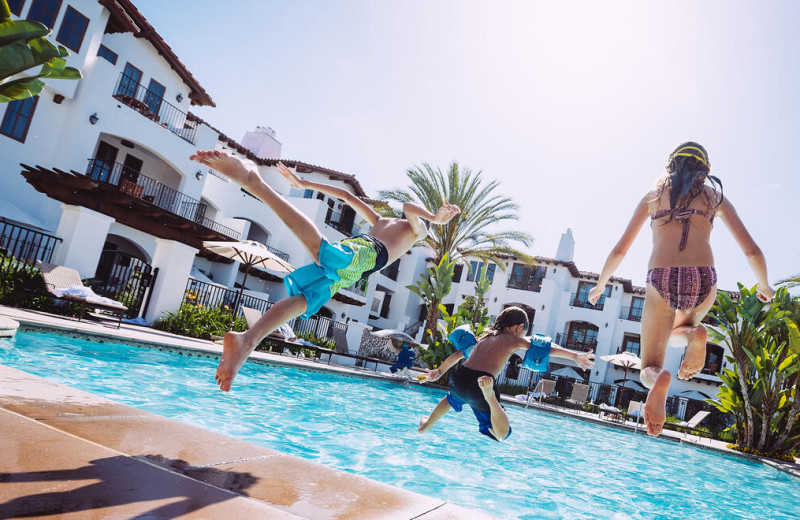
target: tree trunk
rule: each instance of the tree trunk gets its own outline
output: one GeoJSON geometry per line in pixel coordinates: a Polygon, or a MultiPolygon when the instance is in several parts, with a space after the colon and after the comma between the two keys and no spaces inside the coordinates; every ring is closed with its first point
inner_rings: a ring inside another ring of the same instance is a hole
{"type": "Polygon", "coordinates": [[[430,330],[435,338],[435,332],[438,328],[439,308],[440,300],[434,296],[429,305],[427,319],[424,330],[423,341],[431,337],[428,332],[430,330]]]}
{"type": "Polygon", "coordinates": [[[800,378],[798,378],[795,385],[795,391],[794,402],[790,412],[788,421],[784,431],[772,447],[771,451],[775,452],[779,451],[781,447],[786,440],[796,421],[797,416],[800,411],[800,378]]]}
{"type": "Polygon", "coordinates": [[[745,442],[745,447],[749,449],[753,449],[752,442],[754,431],[753,419],[749,393],[747,382],[745,378],[745,370],[747,366],[746,355],[744,360],[740,359],[740,356],[736,356],[737,360],[739,380],[742,391],[742,396],[744,403],[746,417],[745,442]]]}

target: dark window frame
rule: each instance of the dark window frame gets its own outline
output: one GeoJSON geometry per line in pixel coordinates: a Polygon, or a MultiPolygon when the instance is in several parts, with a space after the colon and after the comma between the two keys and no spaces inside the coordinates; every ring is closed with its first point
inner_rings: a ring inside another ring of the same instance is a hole
{"type": "Polygon", "coordinates": [[[28,20],[37,21],[52,29],[58,17],[60,11],[62,0],[33,0],[26,19],[28,20]],[[51,11],[46,9],[55,1],[55,8],[51,11]],[[32,14],[38,17],[32,18],[32,14]]]}
{"type": "Polygon", "coordinates": [[[629,319],[637,321],[641,321],[645,298],[641,297],[632,297],[629,315],[629,319]]]}
{"type": "Polygon", "coordinates": [[[118,58],[118,54],[111,50],[107,47],[105,45],[101,44],[98,49],[97,56],[107,60],[107,61],[115,66],[118,58]],[[110,58],[113,56],[113,59],[110,58]]]}
{"type": "Polygon", "coordinates": [[[640,357],[641,347],[641,336],[639,335],[626,333],[623,336],[621,351],[626,352],[630,352],[640,357]],[[637,345],[635,351],[628,346],[635,343],[637,345]]]}
{"type": "Polygon", "coordinates": [[[7,104],[7,108],[0,125],[0,135],[4,135],[18,142],[25,143],[39,99],[39,95],[34,97],[13,101],[7,104]],[[20,117],[28,119],[21,137],[14,136],[20,117]],[[15,118],[11,126],[11,132],[7,133],[3,131],[7,120],[11,115],[15,118]],[[30,109],[30,113],[27,115],[21,114],[22,106],[31,100],[33,104],[30,109]]]}
{"type": "Polygon", "coordinates": [[[474,282],[480,278],[484,264],[486,267],[486,277],[489,281],[490,285],[492,283],[496,269],[496,264],[492,263],[487,263],[475,261],[470,261],[466,281],[470,282],[474,282]]]}
{"type": "Polygon", "coordinates": [[[161,106],[164,101],[164,97],[166,92],[166,87],[154,79],[151,78],[145,93],[143,101],[147,106],[151,113],[158,115],[160,111],[161,106]],[[161,91],[158,94],[154,89],[154,87],[160,87],[161,91]]]}
{"type": "Polygon", "coordinates": [[[134,99],[137,97],[138,91],[141,86],[141,80],[143,73],[141,70],[134,66],[130,62],[126,62],[115,96],[121,97],[122,96],[127,96],[134,99]],[[139,74],[137,76],[128,74],[129,69],[139,74]]]}
{"type": "Polygon", "coordinates": [[[68,48],[78,54],[90,22],[89,18],[84,15],[69,4],[62,19],[60,27],[55,40],[63,44],[68,48]],[[78,38],[77,45],[73,47],[73,42],[75,34],[77,34],[76,29],[79,23],[83,23],[82,29],[78,38]],[[65,25],[69,22],[74,22],[70,25],[65,25]],[[69,34],[64,34],[69,30],[69,34]]]}
{"type": "Polygon", "coordinates": [[[17,16],[21,16],[22,9],[25,4],[25,0],[17,0],[18,3],[14,3],[15,0],[8,0],[8,3],[11,13],[17,16]]]}

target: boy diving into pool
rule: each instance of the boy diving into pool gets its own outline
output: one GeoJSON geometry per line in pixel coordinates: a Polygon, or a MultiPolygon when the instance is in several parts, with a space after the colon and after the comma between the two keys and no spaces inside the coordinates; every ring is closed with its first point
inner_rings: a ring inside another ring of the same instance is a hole
{"type": "Polygon", "coordinates": [[[382,217],[366,203],[343,188],[300,178],[282,163],[278,163],[278,170],[295,188],[316,190],[340,199],[350,206],[372,227],[366,234],[354,236],[338,242],[328,242],[311,220],[291,204],[262,179],[254,163],[238,158],[219,150],[197,152],[189,158],[215,169],[233,180],[268,205],[300,240],[312,258],[313,263],[297,269],[284,278],[289,296],[273,305],[254,326],[243,333],[229,332],[224,336],[222,356],[214,378],[222,391],[229,391],[236,374],[260,340],[281,325],[298,316],[305,319],[314,314],[341,288],[347,287],[396,260],[427,235],[427,229],[421,218],[440,225],[446,224],[461,211],[456,205],[445,204],[434,213],[412,202],[403,203],[404,219],[382,217]]]}
{"type": "Polygon", "coordinates": [[[468,404],[479,422],[479,432],[497,441],[503,441],[510,435],[511,429],[508,418],[499,400],[499,393],[494,387],[494,382],[514,352],[518,350],[527,350],[523,365],[535,370],[545,370],[550,356],[574,360],[583,370],[594,367],[594,352],[579,352],[563,348],[550,342],[549,338],[537,335],[529,341],[523,337],[529,324],[526,312],[518,307],[509,307],[500,312],[493,325],[477,340],[469,331],[459,328],[449,338],[458,349],[439,366],[420,377],[424,381],[435,381],[462,359],[468,359],[465,363],[454,370],[450,376],[450,391],[437,405],[431,414],[420,420],[418,433],[425,433],[452,408],[459,413],[464,404],[468,404]]]}

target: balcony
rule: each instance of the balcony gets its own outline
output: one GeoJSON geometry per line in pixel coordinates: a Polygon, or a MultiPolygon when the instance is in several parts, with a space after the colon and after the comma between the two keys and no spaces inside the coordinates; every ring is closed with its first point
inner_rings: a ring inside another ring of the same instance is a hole
{"type": "Polygon", "coordinates": [[[641,322],[642,316],[642,307],[621,307],[619,318],[621,319],[638,322],[641,322]]]}
{"type": "Polygon", "coordinates": [[[577,307],[595,310],[603,310],[606,296],[604,295],[599,298],[597,304],[593,305],[588,301],[588,293],[572,293],[570,300],[570,306],[577,307]]]}
{"type": "Polygon", "coordinates": [[[4,217],[0,217],[0,255],[10,257],[33,265],[37,259],[50,263],[55,248],[62,242],[61,238],[6,221],[4,217]]]}
{"type": "Polygon", "coordinates": [[[556,336],[555,343],[565,348],[585,352],[596,350],[597,340],[592,338],[585,338],[581,339],[576,337],[572,337],[558,333],[556,336]]]}
{"type": "Polygon", "coordinates": [[[120,191],[170,213],[196,223],[228,237],[239,240],[240,236],[239,232],[205,217],[207,205],[128,167],[116,162],[105,161],[98,159],[89,159],[85,175],[91,179],[117,187],[120,191]]]}
{"type": "Polygon", "coordinates": [[[286,253],[280,250],[266,244],[266,248],[277,256],[285,261],[289,262],[289,255],[286,253]]]}
{"type": "Polygon", "coordinates": [[[541,292],[541,280],[524,280],[512,276],[508,279],[507,286],[509,288],[526,291],[535,292],[541,292]]]}
{"type": "Polygon", "coordinates": [[[183,112],[163,99],[163,93],[154,92],[146,88],[134,79],[122,72],[111,97],[122,103],[191,144],[195,144],[196,129],[199,122],[196,118],[183,112]]]}
{"type": "Polygon", "coordinates": [[[324,222],[324,223],[348,237],[351,237],[363,233],[360,227],[351,222],[350,223],[343,221],[341,212],[335,212],[332,208],[328,208],[324,222]]]}

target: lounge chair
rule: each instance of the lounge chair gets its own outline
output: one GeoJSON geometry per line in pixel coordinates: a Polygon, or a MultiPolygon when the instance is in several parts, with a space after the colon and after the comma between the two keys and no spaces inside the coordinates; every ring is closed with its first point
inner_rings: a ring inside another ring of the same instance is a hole
{"type": "Polygon", "coordinates": [[[532,393],[528,391],[526,401],[526,409],[534,399],[538,399],[538,403],[541,404],[542,398],[549,396],[553,393],[555,386],[555,381],[553,380],[541,379],[532,393]]]}
{"type": "Polygon", "coordinates": [[[598,418],[602,419],[608,416],[612,420],[622,422],[624,419],[622,410],[616,407],[609,405],[605,403],[601,403],[599,406],[598,418]]]}
{"type": "Polygon", "coordinates": [[[626,416],[632,417],[638,420],[639,418],[644,419],[644,403],[637,401],[630,401],[628,407],[626,416]]]}
{"type": "Polygon", "coordinates": [[[80,304],[80,310],[78,318],[80,322],[87,308],[104,311],[117,315],[118,319],[117,329],[121,326],[121,322],[128,308],[120,302],[94,294],[91,288],[84,286],[78,271],[64,266],[57,266],[46,262],[36,261],[42,275],[45,286],[50,295],[58,299],[80,304]]]}
{"type": "Polygon", "coordinates": [[[588,397],[589,387],[588,385],[578,383],[574,383],[570,396],[566,401],[572,404],[575,404],[581,406],[586,403],[588,397]]]}
{"type": "Polygon", "coordinates": [[[684,437],[690,432],[695,434],[700,438],[700,432],[696,427],[711,413],[707,411],[699,411],[688,421],[683,421],[677,424],[677,426],[684,430],[684,437]]]}

